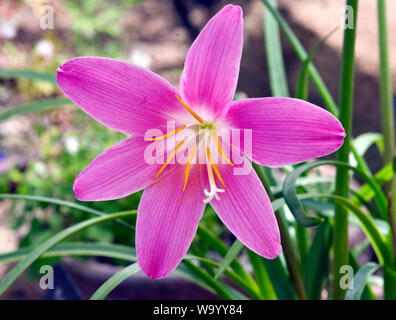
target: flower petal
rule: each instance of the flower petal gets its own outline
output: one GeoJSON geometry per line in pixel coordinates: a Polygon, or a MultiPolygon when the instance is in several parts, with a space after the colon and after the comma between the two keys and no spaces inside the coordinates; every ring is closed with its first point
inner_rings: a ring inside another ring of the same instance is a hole
{"type": "Polygon", "coordinates": [[[220,218],[230,231],[244,244],[250,249],[260,255],[267,258],[272,259],[278,256],[281,251],[280,236],[277,222],[269,199],[263,186],[255,172],[248,161],[245,162],[245,174],[235,175],[233,170],[238,167],[240,170],[243,166],[234,166],[222,165],[218,167],[225,186],[225,192],[220,194],[221,200],[212,200],[210,203],[220,218]]]}
{"type": "Polygon", "coordinates": [[[172,119],[173,114],[184,112],[176,98],[177,90],[166,81],[157,75],[149,71],[118,60],[105,58],[79,57],[69,60],[57,70],[57,82],[63,93],[88,114],[101,123],[113,129],[129,134],[135,133],[142,134],[148,129],[155,128],[161,129],[166,125],[166,121],[172,119]]]}
{"type": "Polygon", "coordinates": [[[180,85],[183,97],[187,104],[201,116],[205,117],[216,116],[223,113],[232,100],[236,88],[242,51],[243,35],[243,25],[242,10],[239,6],[227,5],[210,20],[201,32],[190,48],[186,58],[184,69],[181,79],[180,85]]]}
{"type": "Polygon", "coordinates": [[[173,271],[177,266],[186,253],[193,239],[204,210],[202,187],[199,182],[199,165],[194,165],[190,173],[190,179],[185,191],[183,193],[184,170],[184,166],[181,166],[167,176],[165,178],[145,189],[139,205],[137,218],[136,235],[136,249],[138,262],[142,270],[151,278],[155,279],[164,277],[173,271]]]}
{"type": "Polygon", "coordinates": [[[244,153],[254,161],[266,166],[274,167],[288,165],[327,155],[335,151],[344,143],[345,132],[339,120],[327,111],[306,101],[290,98],[260,98],[256,99],[247,99],[233,102],[226,116],[226,120],[231,127],[241,129],[252,129],[252,148],[243,148],[244,153]]]}
{"type": "Polygon", "coordinates": [[[74,182],[73,189],[77,199],[83,201],[96,201],[117,199],[129,195],[142,189],[155,181],[155,175],[161,166],[160,164],[148,164],[145,158],[145,152],[146,148],[151,142],[143,141],[142,137],[132,137],[124,140],[106,150],[96,157],[77,177],[74,182]]]}

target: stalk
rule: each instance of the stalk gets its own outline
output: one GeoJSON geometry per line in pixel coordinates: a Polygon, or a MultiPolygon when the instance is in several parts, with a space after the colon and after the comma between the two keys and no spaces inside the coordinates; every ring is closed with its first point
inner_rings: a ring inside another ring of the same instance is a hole
{"type": "MultiPolygon", "coordinates": [[[[380,91],[381,111],[382,127],[384,138],[384,167],[393,161],[393,172],[395,169],[395,164],[393,160],[395,148],[394,143],[394,136],[395,132],[394,123],[394,113],[393,96],[392,83],[389,62],[387,26],[386,5],[385,0],[377,0],[378,26],[379,46],[380,68],[379,76],[380,80],[380,91]]],[[[390,209],[388,210],[391,235],[390,239],[392,240],[391,246],[393,247],[393,264],[396,262],[396,177],[394,173],[393,181],[385,186],[386,191],[390,193],[390,209]]],[[[385,299],[396,299],[396,264],[390,266],[385,266],[384,275],[384,293],[385,299]]]]}
{"type": "MultiPolygon", "coordinates": [[[[290,276],[293,286],[296,292],[297,296],[300,300],[306,300],[307,298],[302,278],[299,269],[297,261],[288,233],[287,228],[279,211],[277,210],[275,214],[278,224],[280,232],[283,251],[290,276]]],[[[270,189],[270,184],[267,178],[262,169],[258,164],[252,163],[253,167],[267,192],[268,195],[271,201],[274,201],[274,197],[270,189]]]]}
{"type": "MultiPolygon", "coordinates": [[[[349,157],[351,146],[353,99],[354,85],[354,71],[355,63],[354,59],[356,31],[356,24],[358,0],[347,0],[346,3],[353,11],[353,29],[345,28],[344,33],[344,39],[341,66],[341,74],[339,103],[340,107],[339,118],[344,128],[347,135],[342,146],[337,153],[336,159],[349,164],[349,157]]],[[[340,287],[340,279],[343,275],[338,272],[342,266],[348,264],[348,211],[336,203],[335,208],[334,245],[334,253],[333,270],[334,274],[333,281],[333,299],[343,299],[346,291],[340,287]]],[[[349,188],[349,178],[348,169],[341,166],[337,168],[336,183],[336,195],[343,197],[348,198],[349,188]]]]}
{"type": "Polygon", "coordinates": [[[394,119],[393,98],[391,74],[389,65],[388,44],[387,26],[386,5],[385,0],[378,0],[377,4],[378,10],[378,24],[379,46],[380,68],[380,91],[381,111],[382,127],[384,138],[384,166],[390,163],[392,163],[394,154],[394,119]]]}

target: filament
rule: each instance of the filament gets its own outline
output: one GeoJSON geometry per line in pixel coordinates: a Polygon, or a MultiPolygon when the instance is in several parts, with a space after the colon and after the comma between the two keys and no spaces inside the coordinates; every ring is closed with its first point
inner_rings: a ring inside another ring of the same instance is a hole
{"type": "Polygon", "coordinates": [[[186,125],[184,125],[175,130],[171,132],[161,136],[153,138],[149,138],[145,140],[147,141],[155,141],[163,139],[178,133],[179,132],[185,128],[186,128],[186,125]]]}
{"type": "Polygon", "coordinates": [[[175,96],[177,99],[188,112],[196,119],[201,123],[203,123],[203,122],[202,118],[191,109],[178,95],[175,95],[175,96]]]}
{"type": "Polygon", "coordinates": [[[195,153],[196,147],[195,145],[194,145],[190,155],[189,156],[188,162],[186,166],[185,174],[185,178],[184,182],[183,191],[185,191],[187,184],[189,176],[190,168],[193,157],[195,153]]]}
{"type": "Polygon", "coordinates": [[[217,131],[215,130],[213,134],[215,142],[217,146],[218,150],[220,154],[223,158],[229,165],[234,166],[234,165],[228,158],[224,153],[221,147],[220,142],[218,138],[217,131]]]}
{"type": "Polygon", "coordinates": [[[182,140],[177,146],[173,152],[155,176],[157,178],[175,156],[177,152],[184,142],[184,140],[182,140]]]}

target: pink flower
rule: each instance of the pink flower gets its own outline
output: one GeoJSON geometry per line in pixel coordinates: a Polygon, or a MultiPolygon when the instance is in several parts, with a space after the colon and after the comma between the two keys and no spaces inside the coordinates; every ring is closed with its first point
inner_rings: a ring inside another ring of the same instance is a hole
{"type": "Polygon", "coordinates": [[[248,170],[247,174],[235,175],[233,170],[247,164],[236,164],[233,157],[228,158],[225,151],[227,144],[220,134],[235,129],[252,129],[252,145],[239,147],[239,140],[231,140],[232,150],[243,151],[247,157],[260,164],[272,167],[289,165],[331,153],[342,145],[345,134],[341,125],[335,117],[323,109],[304,101],[288,98],[260,98],[232,101],[236,87],[242,50],[243,30],[242,9],[237,6],[227,5],[209,21],[189,50],[180,84],[180,91],[154,73],[121,61],[104,58],[83,57],[71,59],[58,69],[57,81],[60,88],[75,104],[102,124],[131,136],[100,154],[79,174],[74,183],[74,191],[77,199],[84,201],[108,200],[124,197],[145,188],[139,205],[136,230],[136,251],[140,267],[150,278],[161,278],[173,271],[187,252],[208,201],[229,230],[246,246],[261,256],[272,259],[279,255],[281,248],[278,226],[268,197],[254,170],[248,170]],[[165,164],[147,162],[144,155],[151,144],[171,139],[178,141],[170,149],[166,147],[156,157],[167,155],[165,164]],[[211,137],[215,143],[209,147],[182,139],[183,132],[188,129],[199,133],[198,138],[211,137]],[[152,139],[145,139],[146,131],[154,128],[166,131],[168,121],[174,121],[176,130],[152,139]],[[184,164],[177,160],[177,155],[187,152],[188,162],[184,164]],[[194,158],[199,154],[204,155],[206,163],[195,163],[194,158]],[[214,162],[215,156],[219,156],[223,163],[214,162]]]}

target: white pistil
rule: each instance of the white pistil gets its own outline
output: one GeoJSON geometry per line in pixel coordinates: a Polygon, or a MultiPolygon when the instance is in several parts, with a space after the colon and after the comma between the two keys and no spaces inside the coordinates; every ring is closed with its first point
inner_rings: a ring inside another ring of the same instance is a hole
{"type": "Polygon", "coordinates": [[[204,194],[208,197],[202,201],[206,204],[209,203],[214,197],[216,200],[220,200],[220,196],[216,193],[222,193],[226,190],[217,188],[214,178],[213,173],[212,166],[209,159],[208,158],[209,163],[207,163],[208,178],[209,180],[210,186],[210,190],[209,192],[206,188],[204,191],[204,194]]]}

